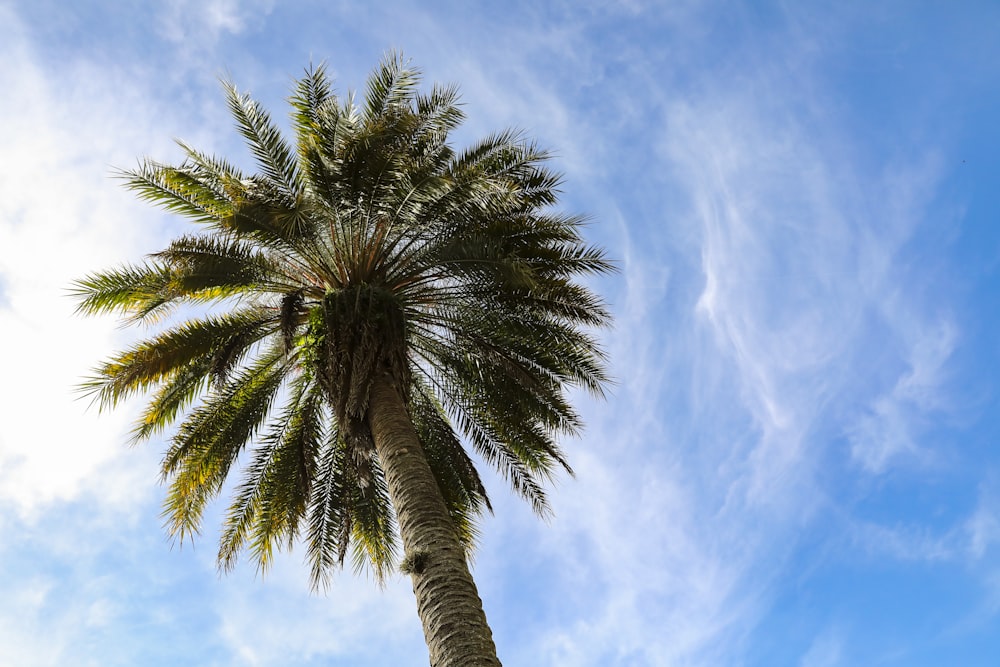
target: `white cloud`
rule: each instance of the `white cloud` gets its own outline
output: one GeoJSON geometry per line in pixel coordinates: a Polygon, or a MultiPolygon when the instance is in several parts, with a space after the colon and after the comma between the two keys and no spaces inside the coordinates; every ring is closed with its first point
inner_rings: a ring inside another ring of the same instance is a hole
{"type": "Polygon", "coordinates": [[[946,319],[934,324],[917,331],[907,330],[907,334],[916,336],[906,349],[907,369],[898,379],[891,389],[875,398],[865,414],[856,422],[850,433],[852,457],[873,474],[882,472],[897,459],[905,455],[919,459],[922,453],[917,439],[923,422],[932,414],[943,409],[941,399],[944,368],[955,346],[956,327],[946,319]]]}
{"type": "Polygon", "coordinates": [[[57,635],[46,636],[36,630],[45,600],[55,584],[51,579],[34,576],[25,581],[5,598],[5,607],[17,610],[17,614],[1,614],[5,622],[0,625],[0,659],[6,664],[28,667],[53,666],[59,664],[62,643],[57,635]]]}
{"type": "Polygon", "coordinates": [[[161,14],[160,25],[163,35],[169,40],[180,43],[201,45],[212,44],[225,34],[237,35],[252,27],[258,27],[263,24],[274,5],[274,0],[170,0],[161,4],[160,9],[161,14]]]}
{"type": "MultiPolygon", "coordinates": [[[[149,146],[153,120],[167,121],[166,115],[154,111],[148,92],[123,73],[79,59],[58,73],[41,69],[24,28],[11,10],[0,8],[0,87],[9,92],[0,111],[0,151],[4,156],[4,177],[0,179],[0,277],[4,294],[0,315],[0,328],[5,334],[0,360],[6,378],[0,389],[5,418],[0,440],[0,501],[13,502],[20,512],[31,512],[42,504],[74,496],[99,476],[100,497],[122,501],[136,497],[129,488],[131,464],[116,461],[123,451],[128,411],[98,416],[73,390],[94,364],[123,342],[112,320],[84,320],[73,314],[74,304],[67,294],[72,279],[140,255],[162,231],[149,211],[138,205],[109,178],[110,165],[132,163],[136,146],[149,146]]],[[[154,144],[165,150],[169,134],[154,144]]]]}
{"type": "Polygon", "coordinates": [[[351,575],[350,568],[336,576],[328,595],[304,595],[307,579],[301,550],[281,557],[265,578],[253,577],[248,566],[220,581],[212,606],[220,624],[219,637],[232,657],[231,665],[279,665],[308,662],[320,655],[334,661],[369,656],[373,664],[419,664],[426,650],[416,612],[416,605],[408,579],[397,575],[380,591],[369,578],[351,575]]]}
{"type": "MultiPolygon", "coordinates": [[[[969,556],[976,561],[984,561],[989,562],[988,555],[1000,556],[997,550],[1000,546],[1000,489],[994,477],[981,486],[978,501],[975,509],[965,524],[965,530],[967,541],[967,548],[969,556]]],[[[993,564],[996,569],[995,576],[1000,576],[1000,558],[993,558],[993,564]]]]}
{"type": "Polygon", "coordinates": [[[842,664],[843,640],[840,633],[833,628],[829,628],[816,637],[799,663],[799,667],[835,667],[842,664]]]}
{"type": "Polygon", "coordinates": [[[963,552],[962,535],[958,530],[953,529],[943,532],[936,532],[919,524],[889,526],[877,523],[861,521],[854,521],[850,528],[852,546],[855,553],[863,553],[874,560],[887,559],[900,562],[940,562],[953,561],[963,552]]]}
{"type": "Polygon", "coordinates": [[[845,533],[847,540],[844,546],[854,559],[860,556],[873,561],[883,562],[887,560],[904,563],[949,563],[961,566],[981,580],[991,615],[998,607],[990,599],[1000,600],[995,594],[994,585],[1000,572],[1000,561],[997,557],[1000,552],[1000,507],[994,476],[987,475],[988,481],[981,485],[975,505],[967,514],[944,526],[932,526],[927,521],[916,518],[891,524],[848,517],[845,533]]]}

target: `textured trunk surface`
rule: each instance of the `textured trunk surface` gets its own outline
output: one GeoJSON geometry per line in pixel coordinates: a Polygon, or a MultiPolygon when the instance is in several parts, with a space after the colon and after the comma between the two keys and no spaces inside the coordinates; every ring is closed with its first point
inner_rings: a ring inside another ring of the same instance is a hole
{"type": "Polygon", "coordinates": [[[397,516],[418,609],[430,655],[430,667],[499,667],[500,663],[479,595],[471,575],[456,531],[400,394],[388,374],[380,374],[372,386],[369,407],[369,422],[375,445],[397,516]]]}

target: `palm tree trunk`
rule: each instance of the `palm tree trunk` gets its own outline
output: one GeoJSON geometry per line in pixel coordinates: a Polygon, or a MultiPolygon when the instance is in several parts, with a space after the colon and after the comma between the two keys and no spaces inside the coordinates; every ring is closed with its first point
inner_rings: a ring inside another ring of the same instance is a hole
{"type": "Polygon", "coordinates": [[[418,610],[430,654],[430,667],[499,667],[500,663],[479,595],[469,569],[459,538],[399,391],[389,373],[379,373],[371,388],[369,408],[369,424],[379,459],[397,516],[418,610]]]}

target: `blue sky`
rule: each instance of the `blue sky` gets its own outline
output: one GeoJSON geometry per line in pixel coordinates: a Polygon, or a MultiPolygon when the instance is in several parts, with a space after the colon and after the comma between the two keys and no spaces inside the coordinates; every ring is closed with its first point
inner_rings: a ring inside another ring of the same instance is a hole
{"type": "Polygon", "coordinates": [[[292,551],[262,580],[248,564],[221,578],[214,568],[217,508],[194,546],[172,547],[161,527],[156,465],[164,443],[129,450],[124,433],[137,405],[109,415],[87,410],[70,388],[95,362],[137,335],[108,321],[75,318],[64,290],[74,277],[155,251],[184,229],[183,223],[135,201],[110,175],[145,154],[168,162],[179,158],[173,137],[247,163],[217,81],[227,75],[281,117],[290,82],[311,62],[326,61],[342,89],[362,89],[366,74],[388,48],[402,49],[434,81],[459,83],[469,120],[454,139],[460,144],[505,126],[521,127],[554,151],[565,178],[563,209],[592,216],[587,235],[617,259],[622,272],[593,284],[613,306],[617,326],[604,337],[618,385],[604,404],[578,397],[589,426],[581,439],[564,443],[578,476],[559,479],[551,494],[556,517],[545,524],[488,475],[497,512],[485,519],[474,571],[505,664],[561,666],[994,666],[1000,658],[1000,199],[1000,6],[991,2],[504,2],[302,2],[187,0],[141,3],[0,0],[0,364],[0,664],[25,667],[57,665],[426,665],[426,654],[408,582],[399,577],[380,590],[366,576],[343,572],[327,595],[311,595],[301,552],[292,551]]]}

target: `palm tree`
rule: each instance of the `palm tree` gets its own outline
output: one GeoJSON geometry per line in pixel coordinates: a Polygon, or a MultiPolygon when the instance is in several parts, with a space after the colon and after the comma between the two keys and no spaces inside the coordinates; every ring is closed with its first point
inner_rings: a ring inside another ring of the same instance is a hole
{"type": "Polygon", "coordinates": [[[146,440],[179,421],[162,462],[167,528],[180,542],[197,532],[205,505],[220,493],[231,470],[242,469],[223,526],[217,562],[228,570],[244,550],[265,570],[278,549],[304,543],[314,587],[322,587],[347,554],[382,578],[397,566],[410,575],[433,667],[500,665],[466,557],[475,536],[474,520],[491,504],[465,444],[495,467],[539,514],[547,511],[543,482],[558,468],[571,471],[554,438],[581,426],[564,392],[574,385],[599,394],[606,383],[604,357],[590,331],[609,322],[607,307],[575,277],[611,270],[603,251],[582,242],[580,218],[553,212],[560,177],[543,166],[549,156],[514,131],[499,132],[458,153],[448,144],[448,134],[463,120],[455,87],[438,87],[421,94],[419,72],[391,53],[370,76],[362,105],[337,97],[322,67],[308,69],[291,96],[294,149],[259,104],[226,83],[229,108],[256,161],[257,171],[249,176],[231,163],[181,144],[187,158],[177,167],[147,160],[121,175],[136,194],[201,226],[142,261],[91,275],[74,284],[82,314],[117,313],[136,325],[168,321],[162,331],[104,361],[84,386],[104,409],[138,393],[151,397],[133,432],[134,441],[146,440]]]}

